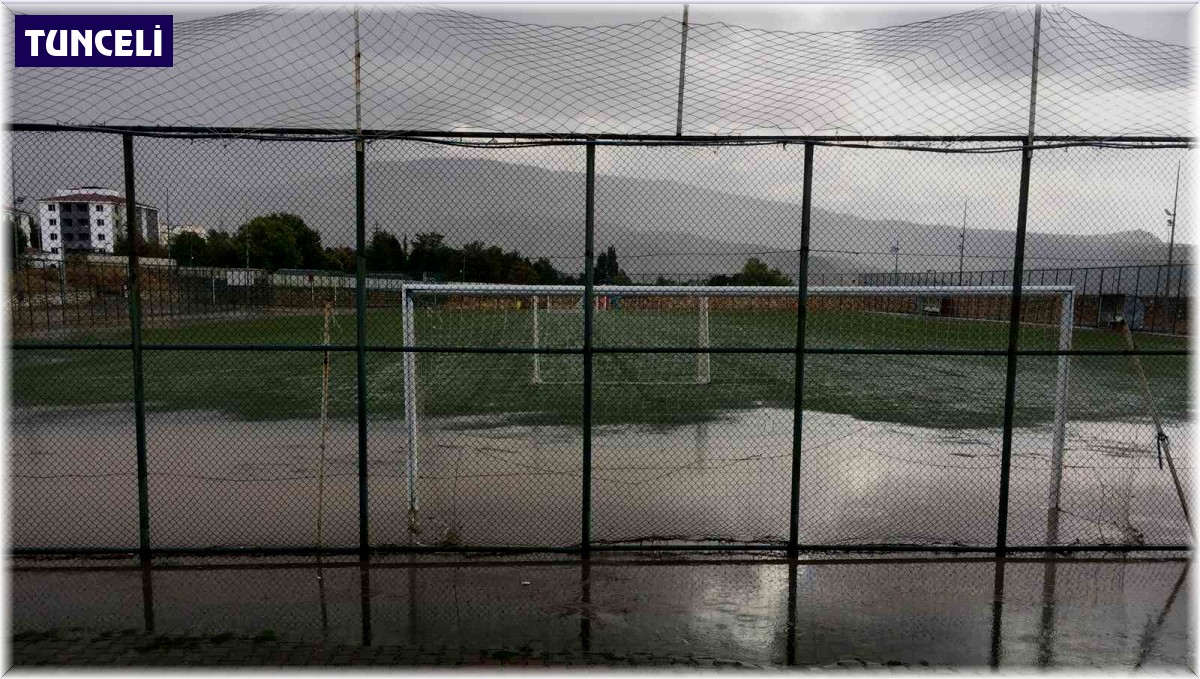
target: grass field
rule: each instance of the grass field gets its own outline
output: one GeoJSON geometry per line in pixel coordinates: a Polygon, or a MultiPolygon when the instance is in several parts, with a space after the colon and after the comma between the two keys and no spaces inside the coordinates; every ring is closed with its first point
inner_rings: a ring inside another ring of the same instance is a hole
{"type": "MultiPolygon", "coordinates": [[[[1001,423],[1006,359],[1002,356],[810,355],[806,364],[805,408],[869,420],[941,428],[997,426],[1001,423]]],[[[717,417],[723,411],[764,406],[793,406],[793,358],[778,354],[712,354],[710,385],[687,383],[695,376],[695,355],[598,354],[595,358],[595,418],[598,423],[683,424],[717,417]]],[[[213,410],[244,420],[314,419],[320,414],[321,354],[316,352],[210,351],[153,350],[145,353],[146,397],[150,411],[213,410]]],[[[531,355],[426,353],[417,355],[418,391],[421,415],[505,415],[510,423],[575,423],[581,419],[581,356],[542,356],[543,385],[531,385],[531,355]]],[[[112,350],[17,350],[11,358],[13,396],[16,405],[83,406],[131,400],[131,362],[128,352],[112,350]]],[[[1007,324],[861,312],[822,312],[809,315],[807,338],[809,347],[1004,349],[1007,324]]],[[[1127,357],[1076,357],[1071,360],[1071,419],[1087,420],[1141,419],[1146,413],[1127,357]]],[[[181,323],[144,330],[146,343],[320,343],[322,318],[317,313],[181,323]]],[[[531,314],[517,311],[438,311],[419,308],[416,322],[417,344],[429,346],[530,346],[531,314]]],[[[607,311],[596,314],[596,346],[696,346],[695,313],[607,311]]],[[[714,312],[710,316],[711,346],[792,346],[795,338],[795,314],[780,311],[714,312]]],[[[1057,358],[1027,357],[1020,360],[1016,420],[1022,427],[1052,421],[1057,358]]],[[[367,355],[369,411],[372,418],[396,419],[403,416],[403,359],[401,353],[377,352],[367,355]]],[[[1186,419],[1190,407],[1187,356],[1143,357],[1158,410],[1168,418],[1186,419]]],[[[356,394],[354,352],[334,352],[331,363],[331,413],[334,418],[354,418],[356,394]]],[[[543,346],[580,346],[579,314],[542,315],[543,346]]],[[[402,344],[399,311],[372,309],[367,318],[368,345],[402,344]]],[[[1117,332],[1075,329],[1075,349],[1124,347],[1117,332]]],[[[1029,324],[1021,329],[1022,348],[1055,348],[1057,328],[1029,324]]],[[[333,344],[354,344],[354,316],[337,315],[331,332],[333,344]]],[[[1142,349],[1184,349],[1187,338],[1145,335],[1137,337],[1142,349]]],[[[77,340],[121,340],[122,329],[80,331],[77,340]]]]}

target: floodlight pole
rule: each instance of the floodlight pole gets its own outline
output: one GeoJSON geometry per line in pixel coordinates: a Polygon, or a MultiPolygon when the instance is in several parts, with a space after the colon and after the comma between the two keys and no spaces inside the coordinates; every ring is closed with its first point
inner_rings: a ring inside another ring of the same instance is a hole
{"type": "Polygon", "coordinates": [[[965,239],[967,223],[967,211],[968,201],[964,198],[963,221],[960,233],[960,242],[959,246],[960,254],[959,263],[958,284],[960,287],[963,283],[964,268],[965,248],[965,239]]]}
{"type": "Polygon", "coordinates": [[[1023,143],[1017,222],[1015,238],[1012,289],[1007,350],[1007,363],[1003,425],[996,547],[996,556],[1001,559],[1006,555],[1012,445],[1014,418],[1016,377],[1020,319],[1023,270],[1027,225],[1030,175],[1035,127],[1041,23],[1041,6],[1037,5],[1035,9],[1031,81],[1029,102],[1028,135],[1023,143]]]}
{"type": "Polygon", "coordinates": [[[1165,300],[1164,309],[1169,305],[1170,296],[1171,269],[1173,261],[1173,251],[1177,217],[1178,195],[1181,161],[1177,166],[1173,207],[1169,214],[1168,223],[1170,227],[1170,231],[1166,269],[1165,300]]]}

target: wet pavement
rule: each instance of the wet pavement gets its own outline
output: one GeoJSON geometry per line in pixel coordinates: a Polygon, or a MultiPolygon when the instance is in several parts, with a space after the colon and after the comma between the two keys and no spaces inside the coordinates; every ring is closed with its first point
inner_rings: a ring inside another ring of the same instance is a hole
{"type": "Polygon", "coordinates": [[[160,558],[148,569],[124,558],[85,560],[19,558],[11,563],[13,660],[16,665],[519,665],[915,667],[932,666],[1191,669],[1187,562],[1183,555],[1040,558],[827,557],[786,560],[767,555],[613,554],[585,561],[569,556],[385,556],[369,560],[303,557],[241,558],[160,558]]]}
{"type": "MultiPolygon", "coordinates": [[[[296,547],[316,544],[319,506],[325,547],[355,547],[358,543],[358,428],[351,420],[330,423],[322,471],[316,421],[240,421],[210,411],[150,412],[147,425],[151,542],[156,547],[296,547]]],[[[372,545],[572,546],[580,537],[582,445],[578,427],[511,425],[492,417],[422,419],[414,498],[419,506],[415,532],[409,530],[407,432],[402,420],[372,420],[369,430],[369,538],[372,545]]],[[[603,425],[593,430],[592,541],[603,543],[663,540],[783,543],[788,538],[793,416],[790,409],[761,408],[728,413],[719,421],[682,425],[603,425]]],[[[994,545],[1000,481],[1001,428],[934,429],[860,420],[844,415],[806,411],[799,495],[799,542],[808,545],[994,545]]],[[[1187,545],[1189,534],[1169,473],[1157,466],[1151,422],[1069,422],[1061,492],[1063,510],[1057,538],[1047,537],[1047,501],[1051,484],[1052,430],[1047,426],[1014,430],[1008,529],[1010,545],[1075,544],[1187,545]]],[[[127,407],[82,409],[18,409],[14,411],[11,466],[14,546],[29,548],[137,547],[138,511],[133,420],[127,407]]],[[[1167,433],[1186,450],[1191,424],[1171,421],[1167,433]]],[[[1185,488],[1191,485],[1190,461],[1180,460],[1185,488]]]]}

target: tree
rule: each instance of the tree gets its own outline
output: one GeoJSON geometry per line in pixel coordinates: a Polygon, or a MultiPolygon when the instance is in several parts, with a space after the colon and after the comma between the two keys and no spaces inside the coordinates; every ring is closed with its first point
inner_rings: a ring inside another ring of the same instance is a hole
{"type": "Polygon", "coordinates": [[[393,234],[381,231],[375,231],[366,247],[365,254],[368,271],[377,272],[403,272],[407,263],[407,254],[402,244],[393,234]]]}
{"type": "Polygon", "coordinates": [[[630,279],[619,267],[615,246],[610,245],[606,252],[600,254],[597,258],[594,270],[594,280],[596,284],[607,284],[626,285],[630,283],[630,279]]]}
{"type": "Polygon", "coordinates": [[[434,232],[416,234],[408,254],[408,271],[415,274],[426,272],[436,272],[451,278],[458,278],[461,267],[451,267],[456,251],[444,244],[444,235],[434,232]]]}
{"type": "Polygon", "coordinates": [[[244,265],[244,259],[239,259],[239,249],[232,236],[224,231],[210,230],[207,237],[203,260],[197,260],[197,264],[205,266],[234,268],[244,265]]]}
{"type": "Polygon", "coordinates": [[[319,234],[307,226],[299,216],[286,213],[273,213],[268,215],[256,217],[238,228],[234,241],[244,254],[248,251],[251,266],[272,270],[292,268],[320,268],[324,261],[324,252],[321,247],[319,234]]]}
{"type": "Polygon", "coordinates": [[[771,267],[757,258],[752,257],[746,261],[741,272],[733,276],[735,285],[751,285],[768,286],[787,285],[791,283],[791,279],[778,270],[771,267]]]}
{"type": "MultiPolygon", "coordinates": [[[[113,254],[120,255],[129,255],[129,248],[127,230],[123,224],[124,219],[117,219],[114,227],[113,254]]],[[[149,243],[143,236],[138,238],[137,254],[141,257],[165,258],[168,256],[167,249],[159,243],[149,243]]]]}
{"type": "Polygon", "coordinates": [[[203,265],[207,260],[207,243],[204,237],[194,233],[185,232],[177,234],[172,240],[171,249],[175,259],[188,265],[203,265]]]}
{"type": "Polygon", "coordinates": [[[324,263],[321,269],[347,273],[351,273],[355,271],[356,267],[356,258],[353,249],[348,247],[343,246],[341,247],[326,247],[324,253],[324,263]]]}
{"type": "Polygon", "coordinates": [[[24,230],[20,228],[19,222],[10,215],[7,219],[8,227],[8,233],[13,235],[14,244],[13,257],[14,261],[20,261],[25,255],[29,248],[29,239],[24,230]]]}
{"type": "Polygon", "coordinates": [[[788,285],[792,283],[791,279],[778,270],[771,267],[759,259],[754,257],[747,259],[741,271],[732,275],[721,274],[710,277],[706,283],[711,286],[738,285],[761,286],[771,286],[788,285]]]}

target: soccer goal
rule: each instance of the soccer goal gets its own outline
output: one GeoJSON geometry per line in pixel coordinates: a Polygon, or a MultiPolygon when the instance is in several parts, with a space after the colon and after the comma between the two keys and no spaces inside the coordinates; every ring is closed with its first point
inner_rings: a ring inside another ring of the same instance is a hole
{"type": "MultiPolygon", "coordinates": [[[[798,289],[790,286],[600,286],[592,288],[592,347],[597,348],[669,348],[675,351],[596,353],[593,385],[670,385],[716,389],[747,379],[740,371],[713,359],[719,348],[791,347],[796,345],[798,289]]],[[[454,357],[453,347],[522,355],[518,368],[502,376],[511,384],[523,382],[531,389],[582,384],[585,288],[576,286],[445,283],[407,283],[403,289],[403,336],[406,347],[447,347],[433,356],[454,357]]],[[[890,349],[1005,348],[1012,290],[1006,286],[822,286],[808,288],[806,343],[808,347],[890,349]]],[[[1044,340],[1043,348],[1070,349],[1073,321],[1073,288],[1066,286],[1032,286],[1023,288],[1021,331],[1044,340]]],[[[408,438],[407,471],[410,511],[416,511],[415,479],[418,455],[418,352],[403,353],[403,399],[408,438]]],[[[1067,412],[1069,357],[1063,354],[1057,361],[1049,507],[1058,507],[1067,412]]],[[[429,380],[454,380],[456,370],[471,370],[464,361],[443,358],[429,380]]]]}

